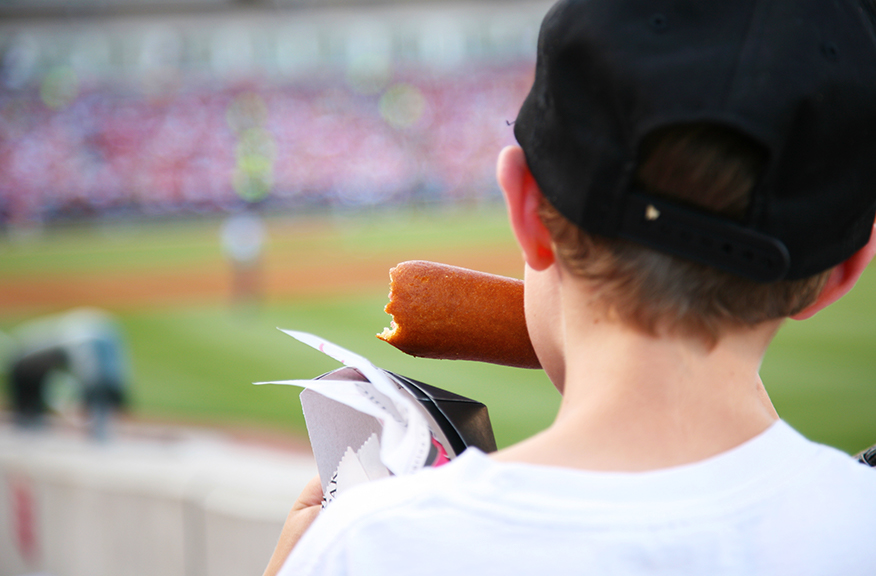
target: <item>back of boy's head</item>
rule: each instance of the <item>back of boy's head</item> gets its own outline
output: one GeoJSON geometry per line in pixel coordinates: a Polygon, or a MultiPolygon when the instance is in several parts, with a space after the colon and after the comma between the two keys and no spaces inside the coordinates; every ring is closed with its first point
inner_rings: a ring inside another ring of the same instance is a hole
{"type": "Polygon", "coordinates": [[[868,242],[876,212],[876,10],[872,1],[770,0],[668,2],[609,0],[561,0],[545,17],[540,35],[535,82],[515,122],[515,133],[545,199],[542,216],[552,234],[561,261],[575,273],[590,280],[600,298],[624,320],[650,333],[665,329],[716,339],[728,325],[748,325],[792,315],[814,301],[831,270],[868,242]]]}

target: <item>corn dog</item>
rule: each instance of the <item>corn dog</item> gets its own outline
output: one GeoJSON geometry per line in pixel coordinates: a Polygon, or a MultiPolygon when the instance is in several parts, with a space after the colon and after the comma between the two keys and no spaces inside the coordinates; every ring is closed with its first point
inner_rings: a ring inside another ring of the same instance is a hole
{"type": "Polygon", "coordinates": [[[524,368],[539,368],[540,364],[535,354],[526,328],[523,299],[523,281],[428,261],[409,261],[401,263],[390,270],[390,287],[389,302],[384,309],[392,318],[391,326],[376,336],[410,355],[428,358],[471,360],[524,368]]]}

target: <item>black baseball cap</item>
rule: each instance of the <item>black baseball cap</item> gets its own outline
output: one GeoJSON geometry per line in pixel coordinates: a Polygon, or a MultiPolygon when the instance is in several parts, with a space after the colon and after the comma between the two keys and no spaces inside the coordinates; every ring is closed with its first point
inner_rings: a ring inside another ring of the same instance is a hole
{"type": "Polygon", "coordinates": [[[873,0],[561,0],[548,11],[540,31],[534,84],[516,119],[514,131],[541,192],[564,216],[589,233],[633,240],[655,249],[709,265],[761,282],[803,278],[824,271],[848,258],[868,242],[876,213],[876,11],[873,0]],[[712,123],[737,131],[763,146],[768,156],[745,218],[736,221],[656,197],[636,187],[634,175],[644,139],[657,129],[691,123],[712,123]]]}

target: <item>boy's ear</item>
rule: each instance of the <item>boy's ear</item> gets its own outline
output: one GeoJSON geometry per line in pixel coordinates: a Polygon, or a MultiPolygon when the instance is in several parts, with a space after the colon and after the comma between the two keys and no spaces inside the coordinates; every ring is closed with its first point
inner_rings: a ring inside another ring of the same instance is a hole
{"type": "Polygon", "coordinates": [[[542,195],[529,169],[522,149],[518,146],[507,146],[499,155],[497,166],[497,178],[504,195],[512,229],[528,265],[535,270],[542,270],[553,264],[555,260],[551,237],[539,216],[539,206],[542,200],[542,195]]]}
{"type": "Polygon", "coordinates": [[[814,316],[818,312],[839,299],[851,290],[876,253],[876,224],[874,224],[870,239],[867,244],[845,261],[833,268],[824,288],[814,302],[797,314],[790,318],[801,320],[814,316]]]}

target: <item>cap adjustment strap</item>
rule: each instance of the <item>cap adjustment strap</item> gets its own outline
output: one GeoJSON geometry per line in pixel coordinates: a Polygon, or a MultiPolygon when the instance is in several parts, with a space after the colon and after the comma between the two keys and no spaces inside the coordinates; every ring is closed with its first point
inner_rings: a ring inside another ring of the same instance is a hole
{"type": "Polygon", "coordinates": [[[658,199],[641,192],[635,191],[628,195],[617,236],[641,243],[652,248],[715,267],[763,283],[778,281],[785,277],[790,266],[790,257],[787,249],[781,241],[732,222],[658,199]]]}

